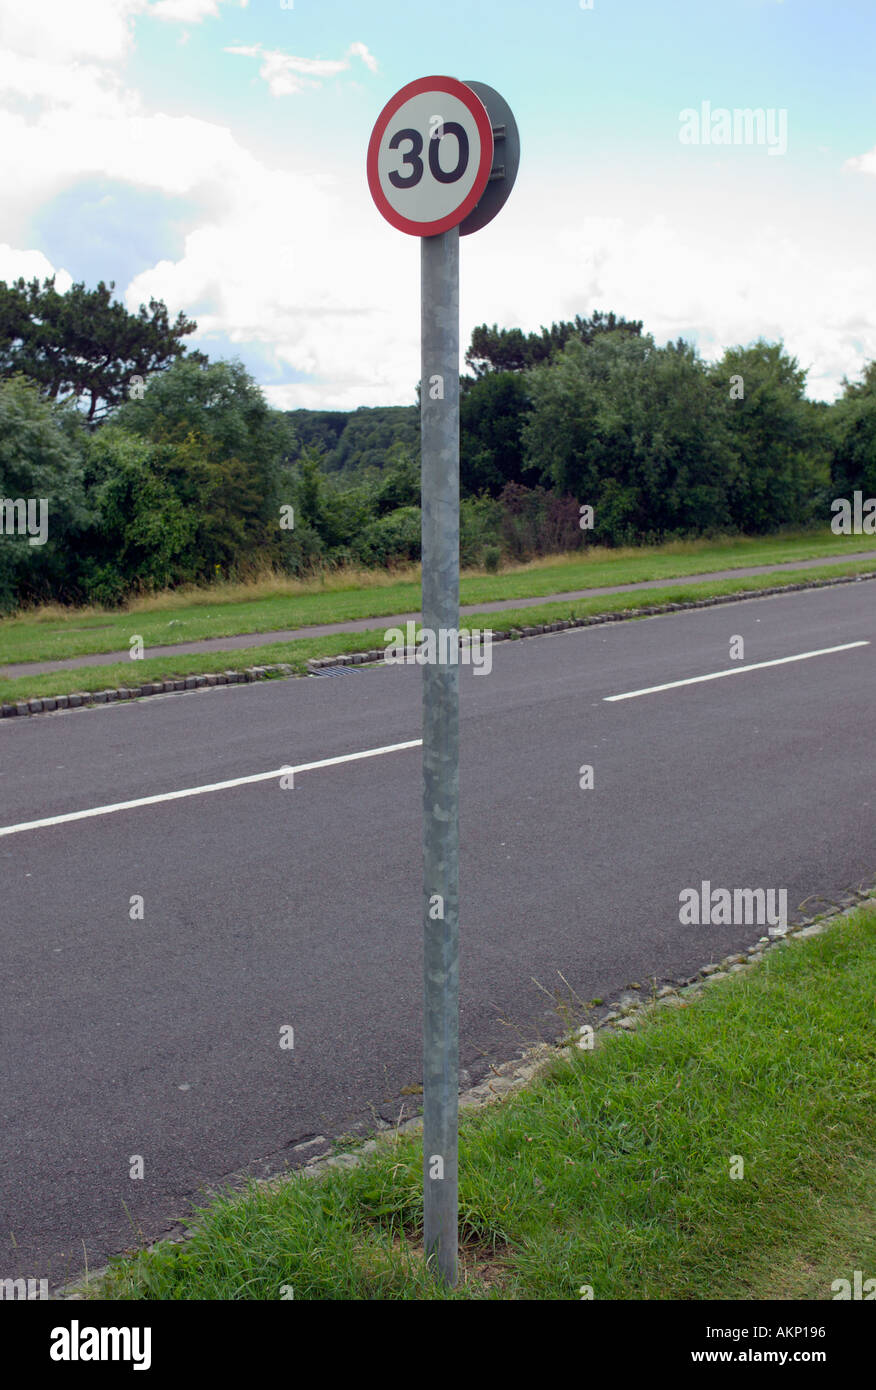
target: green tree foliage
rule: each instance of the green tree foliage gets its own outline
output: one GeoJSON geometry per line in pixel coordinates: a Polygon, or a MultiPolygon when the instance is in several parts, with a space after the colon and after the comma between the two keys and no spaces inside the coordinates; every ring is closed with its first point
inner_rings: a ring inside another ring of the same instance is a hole
{"type": "Polygon", "coordinates": [[[206,513],[199,537],[201,558],[205,566],[228,565],[267,546],[273,554],[284,545],[279,529],[279,507],[286,501],[284,469],[298,444],[286,414],[270,409],[257,385],[239,361],[208,362],[183,358],[164,373],[149,380],[143,399],[130,399],[113,417],[120,428],[158,443],[176,446],[180,451],[174,484],[181,499],[206,513]]]}
{"type": "MultiPolygon", "coordinates": [[[[421,552],[419,420],[416,406],[351,411],[273,411],[239,361],[211,363],[200,354],[185,355],[176,329],[157,313],[152,354],[135,361],[147,385],[142,400],[124,395],[125,373],[148,344],[143,310],[126,357],[119,346],[125,321],[104,290],[56,295],[53,283],[0,286],[0,497],[49,500],[49,541],[32,547],[26,534],[0,535],[0,603],[8,607],[33,596],[117,603],[136,590],[245,573],[265,561],[293,573],[350,562],[379,566],[416,560],[421,552]],[[85,371],[98,343],[112,349],[95,377],[85,371]],[[75,403],[85,394],[92,402],[90,423],[75,403]],[[281,526],[282,509],[292,508],[294,525],[281,526]],[[25,362],[34,380],[15,370],[25,362]]],[[[876,363],[831,406],[805,400],[805,373],[779,343],[732,348],[711,368],[682,340],[659,349],[638,323],[598,313],[531,334],[481,326],[466,357],[475,374],[461,378],[461,468],[460,557],[464,566],[527,558],[575,548],[593,539],[613,544],[736,530],[763,531],[828,517],[829,498],[859,489],[876,496],[876,363]],[[594,530],[579,527],[582,505],[594,507],[594,530]]]]}
{"type": "Polygon", "coordinates": [[[525,467],[522,438],[522,430],[530,408],[526,377],[514,372],[497,370],[471,382],[460,397],[460,484],[463,495],[475,495],[484,491],[496,497],[507,482],[523,482],[525,467]]]}
{"type": "Polygon", "coordinates": [[[642,321],[627,320],[610,312],[596,311],[589,319],[576,315],[574,321],[553,322],[549,330],[542,327],[539,333],[525,334],[518,328],[500,330],[495,323],[491,329],[484,323],[473,330],[471,343],[465,354],[465,360],[477,379],[491,372],[520,372],[547,363],[557,356],[569,341],[576,340],[587,345],[593,342],[598,334],[606,332],[626,332],[635,335],[641,334],[642,321]]]}
{"type": "Polygon", "coordinates": [[[313,446],[321,450],[327,458],[331,457],[340,440],[350,417],[350,411],[323,411],[300,408],[286,413],[301,448],[313,446]]]}
{"type": "Polygon", "coordinates": [[[380,566],[418,560],[421,553],[421,510],[417,505],[399,508],[375,520],[366,528],[358,549],[358,555],[365,564],[380,566]]]}
{"type": "Polygon", "coordinates": [[[843,381],[843,393],[832,409],[830,425],[831,458],[830,463],[831,491],[833,496],[850,496],[856,490],[860,490],[868,497],[876,496],[876,359],[867,365],[859,382],[843,381]]]}
{"type": "Polygon", "coordinates": [[[728,506],[735,526],[749,533],[765,533],[790,523],[810,520],[822,497],[826,476],[817,424],[804,394],[806,373],[781,345],[760,340],[752,346],[731,348],[708,372],[722,405],[737,466],[726,477],[728,506]]]}
{"type": "Polygon", "coordinates": [[[420,463],[405,444],[399,441],[390,448],[383,474],[378,477],[374,493],[374,503],[379,517],[401,507],[418,506],[420,502],[421,488],[420,463]]]}
{"type": "Polygon", "coordinates": [[[219,453],[248,459],[265,480],[296,447],[295,435],[286,415],[270,408],[259,388],[239,360],[210,362],[186,357],[174,363],[168,371],[149,379],[143,399],[129,399],[113,418],[123,428],[158,441],[177,442],[194,433],[210,441],[219,453]]]}
{"type": "Polygon", "coordinates": [[[96,511],[93,526],[84,538],[84,553],[78,577],[87,600],[110,606],[123,600],[130,592],[167,586],[199,577],[194,539],[203,513],[178,494],[179,459],[174,448],[131,433],[114,424],[101,429],[89,442],[86,478],[89,496],[96,511]]]}
{"type": "Polygon", "coordinates": [[[133,376],[148,377],[163,370],[186,351],[182,339],[196,330],[197,324],[180,313],[172,325],[165,305],[153,298],[134,315],[112,299],[113,281],[108,287],[102,280],[94,290],[87,290],[83,281],[75,284],[63,295],[55,289],[55,276],[43,280],[0,282],[0,378],[20,372],[39,383],[41,390],[52,400],[68,395],[88,402],[87,419],[91,424],[124,401],[133,376]]]}
{"type": "Polygon", "coordinates": [[[660,350],[651,337],[618,332],[599,334],[589,347],[572,339],[551,365],[534,369],[528,378],[533,408],[523,430],[525,457],[559,491],[595,508],[594,538],[613,543],[639,538],[691,534],[727,526],[731,520],[726,504],[725,481],[734,466],[720,404],[693,349],[681,342],[660,350]]]}
{"type": "Polygon", "coordinates": [[[419,414],[415,406],[402,407],[361,408],[351,413],[347,425],[331,458],[330,466],[349,472],[357,472],[369,467],[383,468],[392,446],[397,442],[403,444],[418,457],[420,431],[419,414]]]}
{"type": "Polygon", "coordinates": [[[375,514],[374,497],[367,487],[341,487],[335,476],[324,472],[322,454],[318,446],[305,447],[291,472],[289,487],[295,499],[296,532],[301,551],[293,560],[293,568],[299,570],[321,560],[336,563],[361,558],[362,539],[375,514]]]}
{"type": "Polygon", "coordinates": [[[48,598],[69,593],[72,576],[71,561],[77,552],[91,515],[84,487],[83,464],[84,432],[79,414],[72,408],[42,399],[36,384],[19,375],[0,382],[0,500],[48,500],[46,544],[31,544],[27,534],[0,532],[0,607],[7,609],[22,599],[48,598]]]}
{"type": "Polygon", "coordinates": [[[323,523],[324,517],[324,500],[325,484],[320,464],[320,451],[314,447],[308,447],[303,451],[298,463],[298,473],[296,490],[298,509],[297,514],[301,522],[309,525],[318,531],[323,523]]]}
{"type": "Polygon", "coordinates": [[[477,566],[483,564],[487,550],[500,545],[502,540],[503,508],[499,501],[485,493],[477,497],[462,497],[460,504],[460,563],[465,566],[477,566]]]}
{"type": "Polygon", "coordinates": [[[418,408],[414,406],[394,407],[363,407],[351,412],[318,412],[298,410],[286,414],[302,445],[320,445],[324,451],[323,467],[326,472],[342,472],[350,477],[362,478],[371,470],[382,471],[395,444],[401,444],[414,456],[418,457],[420,429],[418,408]]]}

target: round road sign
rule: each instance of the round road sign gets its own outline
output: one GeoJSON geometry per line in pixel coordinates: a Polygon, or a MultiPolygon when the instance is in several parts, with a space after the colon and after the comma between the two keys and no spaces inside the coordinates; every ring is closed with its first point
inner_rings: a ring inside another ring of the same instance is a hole
{"type": "Polygon", "coordinates": [[[493,136],[490,118],[481,99],[464,83],[446,76],[430,76],[409,83],[391,98],[376,121],[369,144],[367,166],[369,187],[380,213],[398,230],[422,237],[435,236],[461,223],[478,203],[489,181],[493,160],[493,136]]]}

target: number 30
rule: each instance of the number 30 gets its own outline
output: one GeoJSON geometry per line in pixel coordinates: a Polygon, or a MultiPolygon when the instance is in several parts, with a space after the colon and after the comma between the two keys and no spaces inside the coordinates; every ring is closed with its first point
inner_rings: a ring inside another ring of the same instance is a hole
{"type": "MultiPolygon", "coordinates": [[[[430,172],[437,181],[447,184],[458,181],[465,174],[469,159],[469,141],[465,130],[458,122],[448,121],[443,123],[440,134],[455,136],[458,146],[458,158],[456,168],[446,172],[439,163],[440,136],[429,141],[429,160],[430,172]]],[[[423,138],[416,129],[406,128],[396,132],[389,142],[389,149],[398,149],[402,141],[410,141],[412,147],[402,155],[403,164],[411,166],[411,174],[405,175],[397,171],[390,172],[388,178],[394,186],[401,189],[414,187],[421,180],[424,170],[422,158],[423,138]]]]}

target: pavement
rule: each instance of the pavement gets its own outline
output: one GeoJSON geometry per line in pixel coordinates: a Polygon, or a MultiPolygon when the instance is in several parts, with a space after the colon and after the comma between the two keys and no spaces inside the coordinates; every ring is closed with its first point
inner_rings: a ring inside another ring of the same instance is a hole
{"type": "MultiPolygon", "coordinates": [[[[577,600],[596,596],[672,587],[693,583],[817,568],[844,562],[876,561],[876,550],[778,564],[730,569],[672,578],[568,591],[532,598],[511,599],[464,606],[460,610],[461,618],[471,614],[534,607],[549,603],[577,600]]],[[[169,645],[149,646],[146,654],[151,658],[186,653],[239,650],[271,643],[398,626],[422,616],[418,609],[403,613],[373,616],[365,619],[258,632],[169,645]]],[[[8,679],[96,665],[117,663],[130,660],[130,648],[115,651],[41,662],[16,663],[0,666],[0,678],[8,679]]]]}
{"type": "MultiPolygon", "coordinates": [[[[264,1175],[284,1169],[298,1144],[395,1121],[418,1102],[402,1092],[421,1081],[421,673],[417,667],[352,668],[336,680],[294,678],[0,722],[0,949],[5,987],[0,1047],[0,1277],[48,1277],[54,1286],[122,1250],[178,1229],[200,1196],[236,1172],[264,1175]],[[283,1027],[294,1027],[294,1049],[279,1047],[283,1027]]],[[[527,1042],[556,1035],[560,1026],[545,991],[609,1000],[634,983],[670,982],[755,941],[762,927],[680,925],[679,894],[689,886],[786,888],[792,921],[876,878],[873,779],[876,583],[863,582],[498,644],[489,676],[461,668],[461,1065],[473,1080],[527,1042]],[[731,639],[744,638],[744,663],[729,660],[731,639]],[[593,765],[594,788],[579,788],[582,765],[593,765]]]]}

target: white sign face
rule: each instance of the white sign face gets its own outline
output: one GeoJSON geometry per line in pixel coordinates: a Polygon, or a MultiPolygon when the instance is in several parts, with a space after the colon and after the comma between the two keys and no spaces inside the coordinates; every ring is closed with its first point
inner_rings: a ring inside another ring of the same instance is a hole
{"type": "Polygon", "coordinates": [[[420,79],[401,89],[387,104],[374,126],[368,150],[368,182],[378,210],[396,229],[418,236],[434,236],[460,223],[478,203],[489,180],[493,158],[493,139],[491,122],[481,99],[467,86],[453,78],[436,76],[420,79]]]}

